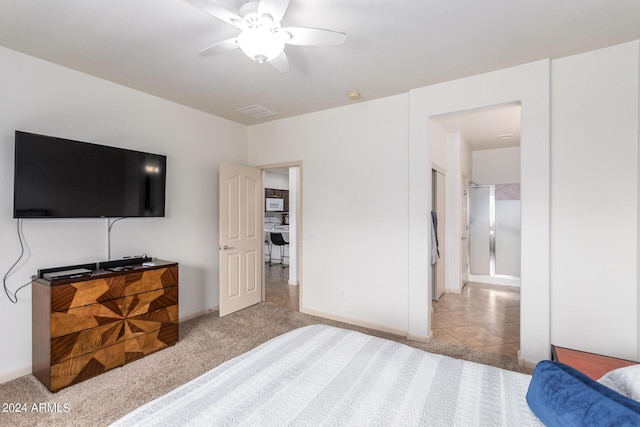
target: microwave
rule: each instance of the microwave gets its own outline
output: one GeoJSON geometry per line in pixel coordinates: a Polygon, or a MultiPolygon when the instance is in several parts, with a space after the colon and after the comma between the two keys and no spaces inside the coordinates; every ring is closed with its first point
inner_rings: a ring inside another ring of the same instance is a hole
{"type": "Polygon", "coordinates": [[[284,199],[278,198],[266,198],[266,211],[284,211],[284,199]]]}

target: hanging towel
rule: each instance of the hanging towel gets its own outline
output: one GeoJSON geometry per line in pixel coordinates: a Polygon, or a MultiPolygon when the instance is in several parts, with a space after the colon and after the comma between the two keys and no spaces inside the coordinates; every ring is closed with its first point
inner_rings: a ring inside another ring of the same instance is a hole
{"type": "Polygon", "coordinates": [[[437,215],[435,211],[431,211],[431,253],[431,265],[436,264],[440,257],[439,252],[439,246],[437,232],[437,215]]]}

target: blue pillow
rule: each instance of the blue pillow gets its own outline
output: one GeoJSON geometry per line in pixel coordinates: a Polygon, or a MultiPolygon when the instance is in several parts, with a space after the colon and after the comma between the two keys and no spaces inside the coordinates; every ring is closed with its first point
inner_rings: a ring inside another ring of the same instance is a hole
{"type": "Polygon", "coordinates": [[[617,426],[640,426],[640,403],[618,393],[593,380],[582,373],[568,366],[558,362],[542,361],[535,368],[526,397],[527,403],[536,416],[548,426],[617,426]]]}

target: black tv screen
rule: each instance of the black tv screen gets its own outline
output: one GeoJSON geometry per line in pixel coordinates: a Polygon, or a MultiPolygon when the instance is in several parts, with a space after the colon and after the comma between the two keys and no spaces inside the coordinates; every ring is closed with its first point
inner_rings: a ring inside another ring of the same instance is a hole
{"type": "Polygon", "coordinates": [[[163,217],[165,212],[166,156],[23,132],[15,131],[14,200],[14,218],[73,218],[116,217],[163,217]]]}

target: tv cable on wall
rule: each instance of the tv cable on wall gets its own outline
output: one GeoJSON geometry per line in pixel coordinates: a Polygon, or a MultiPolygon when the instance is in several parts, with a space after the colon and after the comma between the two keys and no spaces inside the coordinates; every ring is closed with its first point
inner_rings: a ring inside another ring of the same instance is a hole
{"type": "Polygon", "coordinates": [[[22,259],[24,255],[25,251],[24,240],[22,233],[22,219],[17,219],[17,233],[20,244],[21,250],[20,256],[18,258],[5,274],[3,278],[3,284],[4,290],[8,298],[12,303],[16,304],[18,301],[18,292],[30,284],[32,283],[30,281],[20,286],[16,291],[12,293],[9,289],[7,284],[7,280],[9,276],[13,270],[22,259]]]}

